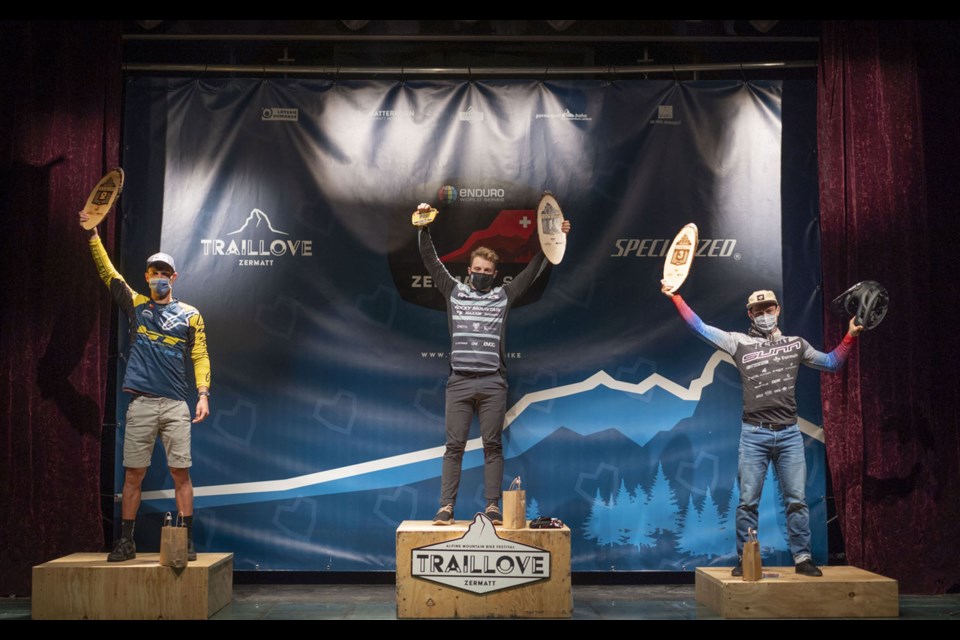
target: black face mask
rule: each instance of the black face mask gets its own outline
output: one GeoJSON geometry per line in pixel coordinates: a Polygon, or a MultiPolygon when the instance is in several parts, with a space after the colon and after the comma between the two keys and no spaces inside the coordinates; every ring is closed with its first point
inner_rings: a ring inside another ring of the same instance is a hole
{"type": "Polygon", "coordinates": [[[476,272],[470,272],[470,280],[472,285],[476,290],[483,291],[487,291],[492,287],[494,279],[494,274],[487,274],[476,272]]]}

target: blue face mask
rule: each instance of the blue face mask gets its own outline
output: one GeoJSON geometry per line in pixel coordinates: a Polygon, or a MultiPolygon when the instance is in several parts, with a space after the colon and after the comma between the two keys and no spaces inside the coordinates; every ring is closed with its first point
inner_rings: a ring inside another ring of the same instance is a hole
{"type": "Polygon", "coordinates": [[[763,314],[753,318],[753,323],[758,329],[764,333],[771,333],[777,326],[777,316],[774,314],[763,314]]]}
{"type": "Polygon", "coordinates": [[[158,296],[162,298],[166,296],[171,290],[169,278],[161,277],[156,277],[149,280],[149,285],[152,291],[158,296]]]}

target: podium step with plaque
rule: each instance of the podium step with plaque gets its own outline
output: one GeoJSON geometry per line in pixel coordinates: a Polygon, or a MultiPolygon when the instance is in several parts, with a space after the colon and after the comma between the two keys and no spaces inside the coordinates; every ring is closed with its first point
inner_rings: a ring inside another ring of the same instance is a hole
{"type": "Polygon", "coordinates": [[[573,610],[570,567],[571,533],[568,527],[549,529],[506,529],[494,525],[481,513],[472,520],[464,520],[448,526],[437,526],[429,521],[403,521],[396,530],[396,562],[397,618],[570,618],[573,610]]]}
{"type": "Polygon", "coordinates": [[[752,582],[731,576],[731,567],[701,567],[696,569],[695,584],[696,600],[726,618],[870,618],[897,617],[899,613],[898,581],[857,568],[848,566],[822,566],[823,577],[809,577],[796,574],[794,566],[786,567],[763,567],[761,580],[752,582]]]}
{"type": "Polygon", "coordinates": [[[107,553],[77,553],[32,567],[32,618],[38,620],[72,620],[76,619],[115,620],[177,619],[184,620],[206,619],[228,604],[232,600],[233,553],[202,553],[180,571],[159,564],[159,553],[138,553],[135,559],[119,563],[106,562],[107,553]]]}

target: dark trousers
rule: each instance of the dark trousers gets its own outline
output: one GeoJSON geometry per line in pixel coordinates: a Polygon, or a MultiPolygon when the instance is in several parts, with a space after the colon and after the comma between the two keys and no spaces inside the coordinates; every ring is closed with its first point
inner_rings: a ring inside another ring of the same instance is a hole
{"type": "Polygon", "coordinates": [[[441,506],[456,503],[461,474],[462,460],[473,416],[478,416],[484,453],[484,489],[487,502],[500,501],[503,472],[503,460],[501,434],[506,410],[507,382],[498,372],[479,376],[465,375],[453,372],[447,382],[445,415],[446,421],[446,450],[443,458],[441,484],[441,506]]]}

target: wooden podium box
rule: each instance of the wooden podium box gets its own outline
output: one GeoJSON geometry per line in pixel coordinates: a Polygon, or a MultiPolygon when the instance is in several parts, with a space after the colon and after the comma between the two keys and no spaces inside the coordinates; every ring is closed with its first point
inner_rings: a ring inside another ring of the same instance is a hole
{"type": "MultiPolygon", "coordinates": [[[[448,526],[438,526],[429,521],[403,521],[396,531],[396,558],[397,618],[570,618],[573,610],[570,567],[571,533],[568,527],[556,529],[506,529],[494,526],[496,538],[485,538],[486,549],[469,558],[469,552],[459,550],[461,543],[483,526],[478,517],[474,521],[464,520],[448,526]],[[517,582],[508,588],[471,586],[496,582],[506,568],[518,568],[522,567],[528,571],[539,569],[550,577],[524,583],[517,582]],[[435,568],[437,574],[455,566],[467,569],[455,577],[446,574],[432,579],[448,580],[449,584],[441,584],[417,573],[435,568]],[[425,559],[424,547],[442,546],[446,542],[454,548],[433,553],[430,560],[425,559]],[[491,592],[479,593],[470,590],[490,588],[491,592]]],[[[492,536],[488,525],[486,536],[492,536]]]]}
{"type": "Polygon", "coordinates": [[[38,620],[92,619],[99,620],[206,619],[230,602],[232,598],[233,553],[202,553],[184,569],[178,572],[169,567],[159,566],[159,553],[138,553],[135,559],[120,563],[108,563],[104,553],[77,553],[32,567],[32,618],[38,620]]]}
{"type": "Polygon", "coordinates": [[[752,583],[730,575],[731,567],[697,568],[695,578],[696,600],[726,618],[868,618],[897,617],[899,613],[898,581],[857,568],[846,566],[822,566],[823,577],[809,577],[796,574],[794,566],[786,567],[763,567],[763,579],[752,583]]]}

